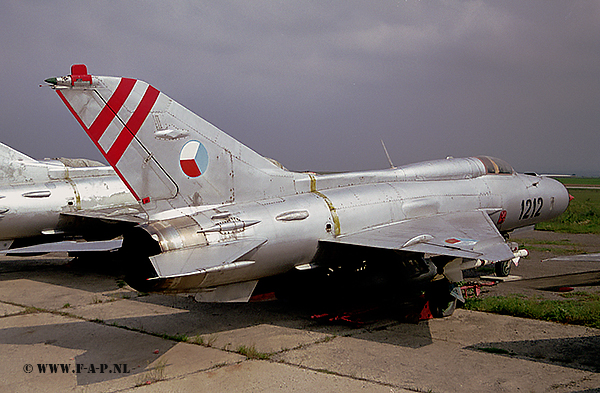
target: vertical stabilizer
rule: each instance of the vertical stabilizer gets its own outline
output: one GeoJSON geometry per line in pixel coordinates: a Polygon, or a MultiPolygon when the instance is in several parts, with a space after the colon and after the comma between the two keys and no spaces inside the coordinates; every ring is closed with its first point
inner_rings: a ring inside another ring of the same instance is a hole
{"type": "Polygon", "coordinates": [[[47,167],[36,160],[0,142],[0,184],[15,184],[47,180],[47,167]]]}
{"type": "Polygon", "coordinates": [[[98,148],[128,186],[134,195],[148,210],[229,203],[253,200],[294,192],[294,173],[282,169],[229,136],[145,82],[128,78],[91,76],[84,65],[74,65],[69,76],[47,79],[98,148]]]}

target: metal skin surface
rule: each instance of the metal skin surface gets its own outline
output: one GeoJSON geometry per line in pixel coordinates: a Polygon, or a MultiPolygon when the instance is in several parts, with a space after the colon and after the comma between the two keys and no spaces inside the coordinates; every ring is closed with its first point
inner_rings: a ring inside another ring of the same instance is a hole
{"type": "Polygon", "coordinates": [[[19,243],[16,238],[26,245],[81,235],[81,222],[65,213],[76,213],[82,210],[131,206],[137,206],[136,202],[112,168],[104,166],[82,167],[70,167],[56,160],[37,161],[12,149],[4,144],[0,144],[0,249],[6,249],[19,243]]]}
{"type": "Polygon", "coordinates": [[[566,209],[570,196],[560,183],[550,178],[518,174],[502,160],[487,157],[451,158],[376,171],[324,175],[286,171],[281,165],[254,152],[146,83],[135,79],[91,76],[84,65],[74,65],[69,76],[46,79],[128,187],[148,216],[148,221],[125,232],[122,250],[136,277],[129,283],[146,291],[210,293],[209,299],[222,301],[248,299],[257,280],[293,270],[310,270],[316,267],[362,271],[365,264],[383,267],[381,272],[414,282],[431,281],[437,272],[454,282],[460,278],[461,269],[517,258],[516,251],[503,238],[512,230],[554,218],[566,209]]]}

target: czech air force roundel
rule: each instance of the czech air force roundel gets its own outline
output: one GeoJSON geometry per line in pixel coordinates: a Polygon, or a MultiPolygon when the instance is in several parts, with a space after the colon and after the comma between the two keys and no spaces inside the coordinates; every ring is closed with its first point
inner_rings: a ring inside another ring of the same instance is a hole
{"type": "Polygon", "coordinates": [[[180,165],[183,172],[190,177],[197,177],[201,175],[206,171],[208,164],[208,154],[206,149],[199,141],[188,141],[183,147],[180,154],[180,165]]]}

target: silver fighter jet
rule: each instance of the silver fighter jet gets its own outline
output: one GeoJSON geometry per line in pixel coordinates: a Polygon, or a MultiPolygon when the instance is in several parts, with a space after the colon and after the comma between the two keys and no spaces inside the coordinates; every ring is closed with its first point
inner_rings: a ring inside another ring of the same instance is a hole
{"type": "Polygon", "coordinates": [[[66,239],[86,238],[95,240],[102,239],[109,240],[122,232],[122,228],[92,220],[88,220],[78,214],[85,210],[89,216],[98,213],[105,215],[125,210],[129,213],[139,212],[139,205],[111,167],[85,159],[62,159],[38,161],[7,146],[0,142],[0,252],[5,253],[37,253],[55,251],[109,250],[119,246],[119,242],[81,243],[71,240],[58,244],[54,242],[66,239]]]}
{"type": "Polygon", "coordinates": [[[505,161],[490,157],[451,158],[377,171],[323,175],[288,171],[281,165],[256,153],[145,82],[129,78],[91,76],[84,65],[73,65],[70,75],[46,80],[125,183],[146,214],[145,222],[125,232],[122,250],[133,273],[129,284],[144,291],[183,292],[196,293],[197,299],[208,301],[247,301],[260,279],[292,271],[309,271],[343,277],[374,272],[400,285],[439,283],[440,298],[447,299],[453,283],[462,280],[462,270],[498,262],[501,274],[527,252],[505,240],[512,230],[556,217],[566,210],[570,196],[560,183],[550,178],[516,173],[505,161]]]}

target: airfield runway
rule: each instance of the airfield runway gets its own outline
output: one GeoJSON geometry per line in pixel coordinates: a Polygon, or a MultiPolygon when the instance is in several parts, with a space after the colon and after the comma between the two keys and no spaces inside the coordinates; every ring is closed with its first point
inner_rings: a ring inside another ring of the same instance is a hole
{"type": "MultiPolygon", "coordinates": [[[[468,311],[459,308],[452,317],[413,323],[401,323],[390,310],[374,311],[364,317],[364,326],[310,319],[317,310],[293,303],[274,301],[243,304],[200,304],[187,297],[139,294],[121,282],[118,276],[70,263],[68,258],[59,255],[28,258],[2,257],[0,264],[0,383],[4,391],[80,391],[84,392],[219,391],[253,392],[266,391],[469,392],[600,392],[600,330],[468,311]]],[[[586,271],[600,271],[600,262],[540,262],[555,255],[541,248],[513,272],[526,278],[554,277],[552,283],[561,283],[561,278],[586,271]]],[[[519,284],[502,283],[492,288],[491,292],[537,291],[545,293],[535,281],[529,286],[526,279],[519,284]]],[[[600,244],[599,239],[570,235],[571,243],[593,253],[600,244]]],[[[586,290],[594,290],[593,282],[585,282],[586,290]]],[[[548,235],[536,234],[535,239],[548,235]]]]}

